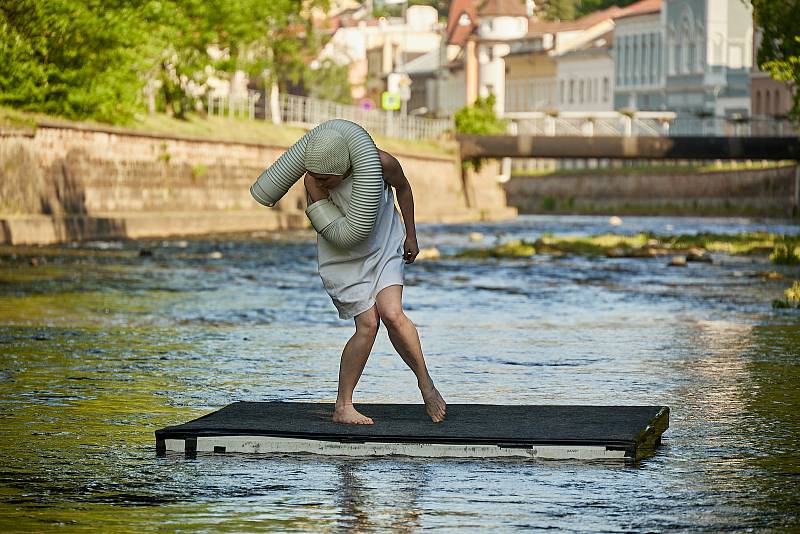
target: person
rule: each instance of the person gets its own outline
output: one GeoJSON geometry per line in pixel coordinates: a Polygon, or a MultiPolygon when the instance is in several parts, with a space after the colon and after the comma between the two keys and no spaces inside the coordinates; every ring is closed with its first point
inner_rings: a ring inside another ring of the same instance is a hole
{"type": "MultiPolygon", "coordinates": [[[[320,234],[317,235],[319,273],[326,291],[332,299],[341,319],[354,319],[355,332],[343,347],[338,378],[338,391],[333,417],[333,422],[349,424],[373,424],[372,418],[357,411],[353,405],[352,396],[372,349],[381,321],[385,326],[392,345],[415,375],[427,413],[433,422],[441,422],[446,416],[446,403],[435,386],[427,368],[416,327],[403,311],[402,298],[404,265],[413,263],[419,253],[414,218],[414,203],[411,187],[398,160],[388,153],[378,148],[383,178],[383,189],[374,226],[367,239],[348,249],[337,248],[320,234]],[[395,196],[392,187],[396,193],[403,221],[395,206],[395,196]]],[[[352,173],[345,138],[337,131],[323,129],[309,141],[305,155],[306,172],[304,180],[309,205],[325,199],[332,201],[343,213],[347,213],[352,190],[352,173]]]]}

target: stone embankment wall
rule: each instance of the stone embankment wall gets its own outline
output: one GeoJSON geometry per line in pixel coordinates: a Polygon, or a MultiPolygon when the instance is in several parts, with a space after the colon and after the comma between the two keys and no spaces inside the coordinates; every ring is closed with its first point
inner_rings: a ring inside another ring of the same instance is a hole
{"type": "Polygon", "coordinates": [[[770,168],[733,170],[704,173],[669,173],[647,174],[620,173],[537,176],[515,176],[504,185],[509,204],[517,208],[520,213],[569,213],[711,215],[752,215],[778,217],[790,216],[796,208],[798,186],[794,165],[770,168]]]}
{"type": "MultiPolygon", "coordinates": [[[[228,232],[308,228],[302,182],[298,182],[274,209],[260,206],[251,197],[248,189],[258,175],[288,147],[153,135],[119,129],[43,122],[34,129],[0,129],[0,242],[15,244],[50,243],[95,238],[136,238],[228,232]]],[[[492,166],[482,172],[463,175],[457,157],[396,154],[413,186],[416,222],[460,222],[512,218],[517,211],[506,206],[504,192],[496,180],[497,168],[492,166]]]]}

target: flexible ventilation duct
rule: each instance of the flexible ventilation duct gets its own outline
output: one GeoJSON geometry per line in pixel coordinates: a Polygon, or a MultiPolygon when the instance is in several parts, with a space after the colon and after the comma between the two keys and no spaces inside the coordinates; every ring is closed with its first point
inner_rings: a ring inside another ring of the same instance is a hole
{"type": "Polygon", "coordinates": [[[250,189],[251,195],[261,204],[270,207],[274,206],[299,179],[309,170],[308,165],[328,165],[332,168],[337,168],[336,162],[342,161],[344,156],[334,142],[337,136],[325,135],[319,136],[323,143],[331,143],[330,162],[326,163],[320,156],[320,143],[313,141],[322,130],[330,129],[340,134],[346,143],[352,174],[352,196],[345,216],[330,199],[320,200],[308,206],[306,213],[316,231],[338,248],[350,248],[366,239],[375,225],[380,197],[383,192],[382,169],[378,150],[370,135],[358,124],[342,119],[333,119],[320,124],[305,134],[260,175],[250,189]]]}

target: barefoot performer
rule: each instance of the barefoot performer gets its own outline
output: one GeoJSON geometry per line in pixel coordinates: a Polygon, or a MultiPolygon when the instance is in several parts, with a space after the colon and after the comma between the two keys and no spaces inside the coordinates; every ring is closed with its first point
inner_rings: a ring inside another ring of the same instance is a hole
{"type": "MultiPolygon", "coordinates": [[[[333,120],[322,124],[307,134],[303,159],[308,206],[306,212],[313,221],[312,212],[332,202],[343,215],[351,211],[358,215],[356,202],[353,195],[355,161],[351,156],[353,149],[348,146],[348,138],[338,126],[357,127],[362,138],[361,150],[366,143],[369,151],[377,151],[382,179],[375,222],[366,238],[345,248],[338,246],[326,238],[317,226],[318,266],[323,285],[333,302],[341,319],[354,319],[355,332],[343,349],[339,373],[338,392],[333,418],[335,422],[353,424],[373,424],[372,418],[358,412],[353,405],[352,396],[375,341],[380,321],[385,325],[392,345],[416,376],[427,413],[435,423],[443,421],[446,411],[446,404],[434,385],[425,363],[417,330],[402,308],[402,297],[404,264],[413,263],[419,251],[416,236],[412,190],[398,160],[390,154],[377,148],[363,129],[349,121],[333,120]],[[396,193],[403,220],[395,207],[393,188],[396,193]]],[[[252,196],[266,205],[272,204],[262,200],[255,191],[252,196]]]]}

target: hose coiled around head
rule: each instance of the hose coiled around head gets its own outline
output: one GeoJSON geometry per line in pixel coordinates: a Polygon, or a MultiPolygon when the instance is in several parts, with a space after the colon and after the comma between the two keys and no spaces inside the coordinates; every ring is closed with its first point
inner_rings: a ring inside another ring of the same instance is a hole
{"type": "Polygon", "coordinates": [[[348,147],[350,163],[352,167],[352,195],[347,212],[343,216],[332,201],[313,203],[306,212],[315,228],[324,238],[339,248],[350,248],[366,239],[373,229],[376,220],[378,207],[383,188],[382,169],[378,150],[370,135],[358,124],[342,119],[334,119],[322,123],[305,134],[260,175],[250,189],[251,194],[261,205],[273,207],[306,172],[306,151],[309,140],[321,129],[333,129],[343,135],[348,147]],[[324,217],[317,217],[317,213],[325,211],[324,217]],[[325,204],[325,209],[313,209],[325,204]]]}

